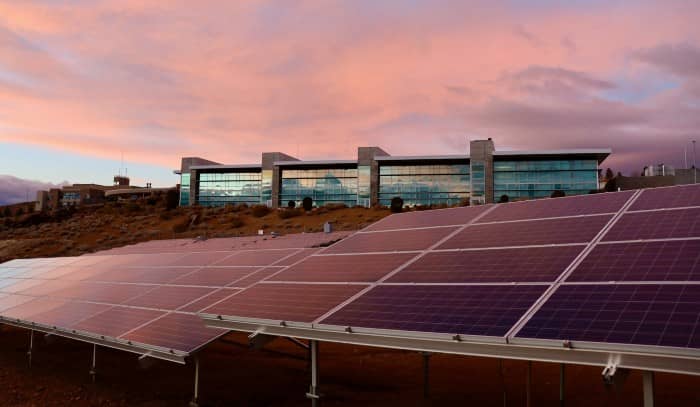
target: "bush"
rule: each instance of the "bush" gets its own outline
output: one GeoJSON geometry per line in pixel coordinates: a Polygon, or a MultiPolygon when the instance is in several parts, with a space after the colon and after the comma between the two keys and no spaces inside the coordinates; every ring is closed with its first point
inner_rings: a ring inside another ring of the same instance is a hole
{"type": "Polygon", "coordinates": [[[501,196],[498,202],[499,203],[505,203],[509,202],[509,196],[505,194],[501,196]]]}
{"type": "Polygon", "coordinates": [[[564,191],[558,190],[556,190],[552,192],[550,196],[552,198],[556,198],[565,197],[566,195],[564,191]]]}
{"type": "Polygon", "coordinates": [[[329,210],[345,209],[348,206],[343,203],[328,203],[323,207],[329,210]]]}
{"type": "Polygon", "coordinates": [[[162,220],[169,220],[173,218],[173,216],[171,212],[170,212],[164,211],[166,212],[162,212],[159,214],[159,218],[162,220]]]}
{"type": "Polygon", "coordinates": [[[190,221],[187,217],[185,217],[173,225],[172,229],[174,233],[182,233],[188,230],[189,229],[190,221]]]}
{"type": "Polygon", "coordinates": [[[231,227],[236,228],[242,227],[245,224],[243,220],[238,216],[234,216],[231,220],[231,227]]]}
{"type": "Polygon", "coordinates": [[[313,202],[312,198],[308,197],[304,197],[302,201],[302,206],[306,212],[311,211],[313,207],[313,202]]]}
{"type": "Polygon", "coordinates": [[[166,194],[165,201],[166,209],[170,210],[173,209],[177,208],[179,205],[179,195],[177,191],[178,190],[168,190],[166,194]]]}
{"type": "Polygon", "coordinates": [[[296,206],[296,202],[294,200],[290,200],[288,203],[287,207],[291,209],[294,209],[296,206]]]}
{"type": "Polygon", "coordinates": [[[401,213],[403,209],[403,206],[404,202],[402,198],[397,196],[397,197],[392,198],[391,202],[390,209],[392,213],[401,213]]]}
{"type": "Polygon", "coordinates": [[[304,212],[299,209],[293,208],[289,208],[287,209],[278,211],[278,217],[281,219],[288,219],[294,217],[299,216],[304,212]]]}
{"type": "Polygon", "coordinates": [[[255,205],[251,207],[252,212],[252,216],[260,218],[265,216],[270,213],[270,208],[264,205],[255,205]]]}

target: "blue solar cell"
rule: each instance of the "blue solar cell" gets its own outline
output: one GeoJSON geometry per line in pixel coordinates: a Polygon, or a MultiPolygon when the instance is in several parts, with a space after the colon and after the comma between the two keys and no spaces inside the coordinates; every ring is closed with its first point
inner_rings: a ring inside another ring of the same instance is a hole
{"type": "Polygon", "coordinates": [[[688,185],[672,187],[645,189],[642,193],[631,207],[630,210],[643,210],[669,208],[687,207],[694,206],[700,206],[700,184],[695,185],[688,185]]]}
{"type": "Polygon", "coordinates": [[[542,218],[561,217],[618,212],[636,191],[626,191],[610,193],[567,197],[565,198],[531,200],[498,205],[495,209],[480,219],[478,223],[486,222],[509,221],[542,218]]]}
{"type": "Polygon", "coordinates": [[[492,286],[434,286],[421,286],[417,285],[395,286],[378,286],[325,319],[320,323],[344,326],[369,328],[471,335],[503,336],[534,303],[544,291],[546,286],[535,285],[523,286],[504,285],[492,286]]]}
{"type": "Polygon", "coordinates": [[[700,208],[687,209],[665,210],[660,211],[627,213],[621,217],[607,233],[603,239],[605,241],[616,241],[650,239],[675,238],[700,237],[700,208]]]}
{"type": "Polygon", "coordinates": [[[562,285],[555,292],[532,317],[516,336],[530,338],[662,346],[700,348],[700,332],[698,328],[700,311],[700,285],[627,285],[601,284],[599,285],[562,285]]]}
{"type": "Polygon", "coordinates": [[[466,251],[431,252],[405,268],[390,278],[387,282],[446,283],[511,282],[553,282],[586,246],[562,246],[560,247],[544,247],[509,249],[472,250],[466,251]]]}
{"type": "Polygon", "coordinates": [[[585,281],[590,282],[603,281],[700,281],[700,240],[688,240],[686,241],[672,241],[604,244],[598,245],[575,270],[566,281],[585,281]]]}
{"type": "Polygon", "coordinates": [[[586,243],[592,240],[607,223],[613,215],[598,215],[585,217],[536,220],[517,222],[485,224],[477,224],[469,226],[459,233],[439,246],[438,249],[458,249],[538,245],[572,243],[586,243]]]}

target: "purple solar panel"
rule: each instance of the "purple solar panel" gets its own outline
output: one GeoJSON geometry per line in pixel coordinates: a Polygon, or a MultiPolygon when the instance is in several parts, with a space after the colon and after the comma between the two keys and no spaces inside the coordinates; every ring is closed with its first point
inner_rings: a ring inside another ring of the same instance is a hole
{"type": "Polygon", "coordinates": [[[700,281],[700,240],[688,240],[686,241],[673,241],[605,244],[598,245],[575,270],[566,281],[601,281],[700,281]]]}
{"type": "Polygon", "coordinates": [[[220,266],[267,266],[286,257],[296,253],[299,249],[286,249],[282,250],[271,250],[249,251],[241,251],[221,261],[213,263],[213,265],[220,266]]]}
{"type": "Polygon", "coordinates": [[[695,208],[691,209],[683,209],[660,211],[628,213],[622,216],[608,232],[603,239],[605,241],[615,241],[672,238],[700,237],[700,208],[695,208]]]}
{"type": "Polygon", "coordinates": [[[409,286],[378,286],[325,319],[320,323],[342,326],[453,334],[496,336],[503,336],[535,302],[545,290],[546,286],[448,286],[409,286]]]}
{"type": "Polygon", "coordinates": [[[687,207],[694,206],[700,206],[700,184],[695,185],[688,185],[672,187],[645,189],[642,193],[631,207],[630,210],[643,210],[669,208],[687,207]]]}
{"type": "Polygon", "coordinates": [[[20,295],[9,294],[0,294],[0,312],[4,312],[6,310],[17,306],[23,303],[34,300],[35,297],[20,295]]]}
{"type": "Polygon", "coordinates": [[[213,305],[214,304],[235,293],[241,290],[235,289],[226,288],[222,289],[213,291],[209,294],[199,300],[191,303],[178,309],[178,311],[185,312],[198,312],[213,305]]]}
{"type": "Polygon", "coordinates": [[[148,284],[165,284],[174,280],[181,276],[191,273],[199,269],[196,267],[133,267],[131,268],[123,268],[108,270],[104,272],[87,277],[84,281],[124,282],[136,282],[148,284]]]}
{"type": "Polygon", "coordinates": [[[272,277],[269,281],[322,282],[375,282],[387,274],[414,257],[415,253],[396,253],[391,254],[334,255],[330,256],[312,256],[272,277]]]}
{"type": "Polygon", "coordinates": [[[201,319],[195,315],[190,314],[170,313],[165,316],[147,324],[122,337],[123,339],[162,347],[170,349],[175,349],[187,352],[193,352],[205,344],[213,340],[226,333],[226,330],[207,327],[201,319]]]}
{"type": "Polygon", "coordinates": [[[84,282],[80,282],[70,287],[51,294],[54,296],[67,299],[115,304],[119,304],[153,289],[153,286],[149,286],[133,284],[90,283],[84,282]]]}
{"type": "Polygon", "coordinates": [[[161,263],[158,265],[163,266],[172,265],[180,267],[181,266],[207,266],[215,263],[220,262],[233,255],[235,252],[227,251],[229,252],[211,252],[191,253],[187,254],[183,257],[178,257],[167,263],[161,263]]]}
{"type": "Polygon", "coordinates": [[[561,285],[533,316],[517,335],[518,337],[580,341],[699,348],[700,344],[700,333],[698,317],[700,313],[700,285],[561,285]]]}
{"type": "Polygon", "coordinates": [[[466,224],[487,210],[492,206],[482,205],[480,206],[452,208],[436,210],[410,212],[388,216],[364,229],[366,231],[375,231],[397,229],[405,229],[466,224]]]}
{"type": "Polygon", "coordinates": [[[239,280],[238,280],[231,284],[232,287],[246,288],[279,272],[283,269],[282,268],[274,267],[266,267],[258,270],[239,280]]]}
{"type": "Polygon", "coordinates": [[[275,266],[288,266],[292,265],[309,256],[318,252],[321,248],[313,248],[309,249],[302,249],[297,253],[291,256],[285,258],[275,263],[275,266]]]}
{"type": "Polygon", "coordinates": [[[323,252],[327,254],[346,253],[375,252],[406,251],[410,251],[425,250],[459,228],[455,227],[440,227],[442,228],[423,229],[419,229],[407,231],[396,231],[364,233],[358,233],[331,246],[323,252]]]}
{"type": "Polygon", "coordinates": [[[130,308],[117,306],[83,320],[73,325],[68,327],[69,328],[99,335],[116,338],[166,313],[162,311],[148,310],[136,308],[130,308]]]}
{"type": "Polygon", "coordinates": [[[599,215],[587,217],[565,218],[517,222],[471,225],[438,247],[438,249],[455,249],[478,248],[555,244],[584,243],[590,242],[602,229],[612,217],[611,215],[599,215]]]}
{"type": "Polygon", "coordinates": [[[197,287],[183,287],[161,286],[123,303],[126,305],[169,310],[174,310],[198,299],[212,292],[213,288],[197,287]]]}
{"type": "Polygon", "coordinates": [[[542,218],[563,217],[595,214],[614,213],[620,210],[636,191],[621,192],[576,196],[552,199],[542,199],[502,204],[479,220],[479,222],[492,222],[520,220],[542,218]]]}
{"type": "Polygon", "coordinates": [[[215,286],[223,287],[235,282],[251,274],[260,269],[259,267],[207,267],[186,275],[171,282],[171,284],[176,285],[215,286]]]}
{"type": "Polygon", "coordinates": [[[560,275],[582,250],[586,246],[563,246],[559,247],[544,247],[509,249],[480,250],[438,252],[431,252],[405,268],[386,281],[392,283],[469,283],[492,282],[553,282],[560,275]]]}
{"type": "Polygon", "coordinates": [[[325,284],[321,285],[301,284],[269,284],[265,283],[254,286],[222,302],[202,311],[204,313],[224,315],[234,315],[239,317],[293,321],[310,323],[364,288],[364,285],[341,285],[325,284]]]}
{"type": "Polygon", "coordinates": [[[53,298],[36,298],[20,304],[14,307],[3,310],[3,316],[14,319],[26,320],[30,320],[33,316],[47,312],[64,305],[67,301],[53,298]]]}
{"type": "Polygon", "coordinates": [[[32,321],[41,324],[59,327],[66,327],[71,326],[81,321],[104,311],[112,307],[107,305],[87,303],[69,302],[64,302],[63,304],[46,311],[36,314],[31,317],[32,321]]]}

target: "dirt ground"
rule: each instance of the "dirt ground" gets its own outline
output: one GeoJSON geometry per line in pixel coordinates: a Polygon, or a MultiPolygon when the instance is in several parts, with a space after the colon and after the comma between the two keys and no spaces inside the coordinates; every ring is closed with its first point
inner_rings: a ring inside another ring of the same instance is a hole
{"type": "MultiPolygon", "coordinates": [[[[92,383],[89,373],[92,345],[60,338],[47,341],[42,336],[36,335],[31,369],[27,359],[28,331],[2,325],[0,334],[0,406],[186,406],[192,397],[194,372],[193,366],[156,361],[149,366],[139,366],[137,355],[98,347],[96,383],[92,383]]],[[[323,395],[321,406],[446,406],[525,406],[526,361],[503,361],[503,380],[499,372],[499,360],[495,359],[444,355],[432,355],[430,365],[430,397],[423,398],[422,357],[420,353],[326,343],[321,343],[319,349],[321,391],[323,395]]],[[[311,404],[305,397],[309,382],[307,351],[284,339],[277,339],[262,350],[248,349],[245,334],[231,334],[207,347],[200,354],[200,406],[307,406],[311,404]]],[[[599,367],[566,366],[566,406],[642,406],[641,373],[632,371],[621,383],[611,386],[603,385],[599,367]]],[[[656,406],[700,406],[700,377],[656,373],[655,378],[656,406]]],[[[559,364],[532,363],[532,406],[559,406],[559,364]]]]}

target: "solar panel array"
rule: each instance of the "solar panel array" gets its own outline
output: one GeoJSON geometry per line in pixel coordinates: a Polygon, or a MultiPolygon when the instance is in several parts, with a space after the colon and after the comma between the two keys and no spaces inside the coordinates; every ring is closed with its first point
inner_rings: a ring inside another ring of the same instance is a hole
{"type": "Polygon", "coordinates": [[[47,331],[61,332],[118,343],[180,355],[188,355],[226,331],[207,327],[195,313],[320,250],[317,246],[348,236],[347,231],[329,234],[301,234],[273,238],[260,236],[245,238],[213,239],[204,241],[182,240],[149,242],[88,256],[58,258],[15,260],[0,265],[0,320],[47,331]]]}
{"type": "Polygon", "coordinates": [[[252,322],[267,325],[303,326],[318,329],[389,334],[406,337],[444,335],[449,338],[462,335],[477,341],[530,342],[561,347],[562,340],[579,344],[602,343],[612,346],[633,345],[690,349],[699,348],[700,334],[700,185],[673,187],[399,214],[386,218],[335,245],[315,253],[294,266],[272,275],[201,312],[204,319],[252,322]]]}

